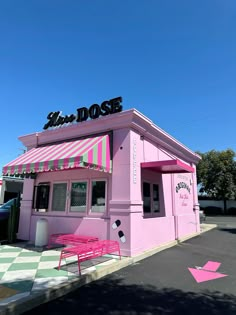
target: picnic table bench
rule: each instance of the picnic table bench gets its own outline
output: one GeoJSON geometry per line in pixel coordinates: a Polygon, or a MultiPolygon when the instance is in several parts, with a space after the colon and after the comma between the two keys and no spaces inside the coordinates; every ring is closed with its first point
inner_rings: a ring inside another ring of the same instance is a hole
{"type": "Polygon", "coordinates": [[[50,235],[50,236],[47,248],[51,248],[52,244],[71,245],[77,245],[80,243],[87,243],[91,242],[98,241],[98,237],[81,235],[69,234],[62,233],[58,234],[54,234],[50,235]]]}
{"type": "Polygon", "coordinates": [[[60,270],[62,258],[63,259],[73,256],[77,256],[79,274],[81,275],[81,268],[80,263],[83,261],[95,258],[102,256],[106,254],[109,254],[117,252],[119,256],[119,259],[121,259],[120,248],[119,244],[117,241],[107,240],[99,240],[101,241],[96,241],[84,244],[81,244],[73,247],[69,247],[62,250],[61,253],[59,261],[58,270],[60,270]]]}

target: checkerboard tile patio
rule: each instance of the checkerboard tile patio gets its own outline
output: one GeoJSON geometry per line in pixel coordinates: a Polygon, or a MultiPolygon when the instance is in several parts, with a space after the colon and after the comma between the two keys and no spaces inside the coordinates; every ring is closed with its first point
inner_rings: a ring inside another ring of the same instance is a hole
{"type": "MultiPolygon", "coordinates": [[[[4,245],[0,246],[0,307],[18,299],[29,295],[35,292],[38,292],[69,281],[79,277],[78,266],[76,257],[70,257],[62,261],[62,265],[60,270],[57,269],[60,255],[60,248],[47,250],[43,250],[40,248],[36,248],[32,245],[24,244],[20,244],[13,245],[4,245]]],[[[90,273],[103,266],[116,262],[119,257],[111,255],[106,255],[105,257],[101,257],[88,261],[82,262],[82,274],[90,273]]]]}

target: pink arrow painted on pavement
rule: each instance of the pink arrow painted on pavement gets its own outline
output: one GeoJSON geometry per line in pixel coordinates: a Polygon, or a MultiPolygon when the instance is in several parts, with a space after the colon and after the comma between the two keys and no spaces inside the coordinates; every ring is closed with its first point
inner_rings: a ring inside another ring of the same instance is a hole
{"type": "Polygon", "coordinates": [[[226,277],[227,275],[216,272],[216,271],[219,267],[222,264],[218,262],[209,261],[202,267],[197,267],[197,269],[192,268],[188,268],[197,283],[199,283],[207,281],[214,280],[219,278],[226,277]]]}
{"type": "Polygon", "coordinates": [[[215,271],[220,267],[221,263],[217,262],[209,261],[202,267],[203,270],[214,271],[215,271]]]}

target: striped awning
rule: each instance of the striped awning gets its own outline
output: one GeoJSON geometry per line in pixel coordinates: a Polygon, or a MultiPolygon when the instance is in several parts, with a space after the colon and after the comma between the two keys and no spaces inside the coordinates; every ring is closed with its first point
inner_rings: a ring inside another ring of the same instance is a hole
{"type": "Polygon", "coordinates": [[[111,173],[112,169],[112,163],[110,153],[110,146],[109,135],[103,135],[84,139],[47,146],[34,148],[28,151],[3,167],[3,175],[10,175],[25,174],[69,169],[76,168],[92,168],[96,170],[103,171],[111,173]]]}

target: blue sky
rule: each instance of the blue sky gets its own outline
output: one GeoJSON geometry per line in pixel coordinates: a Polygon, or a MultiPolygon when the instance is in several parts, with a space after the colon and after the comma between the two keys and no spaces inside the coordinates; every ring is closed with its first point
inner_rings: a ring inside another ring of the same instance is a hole
{"type": "Polygon", "coordinates": [[[97,0],[71,1],[50,0],[30,1],[4,0],[0,2],[0,85],[1,143],[0,168],[22,153],[22,145],[17,137],[42,130],[49,112],[60,110],[65,114],[75,113],[77,108],[95,103],[99,104],[104,100],[119,96],[123,96],[123,109],[135,108],[151,119],[160,127],[194,151],[198,150],[205,152],[213,149],[220,150],[231,148],[236,151],[236,83],[236,0],[208,0],[188,1],[148,0],[130,1],[97,0]]]}

